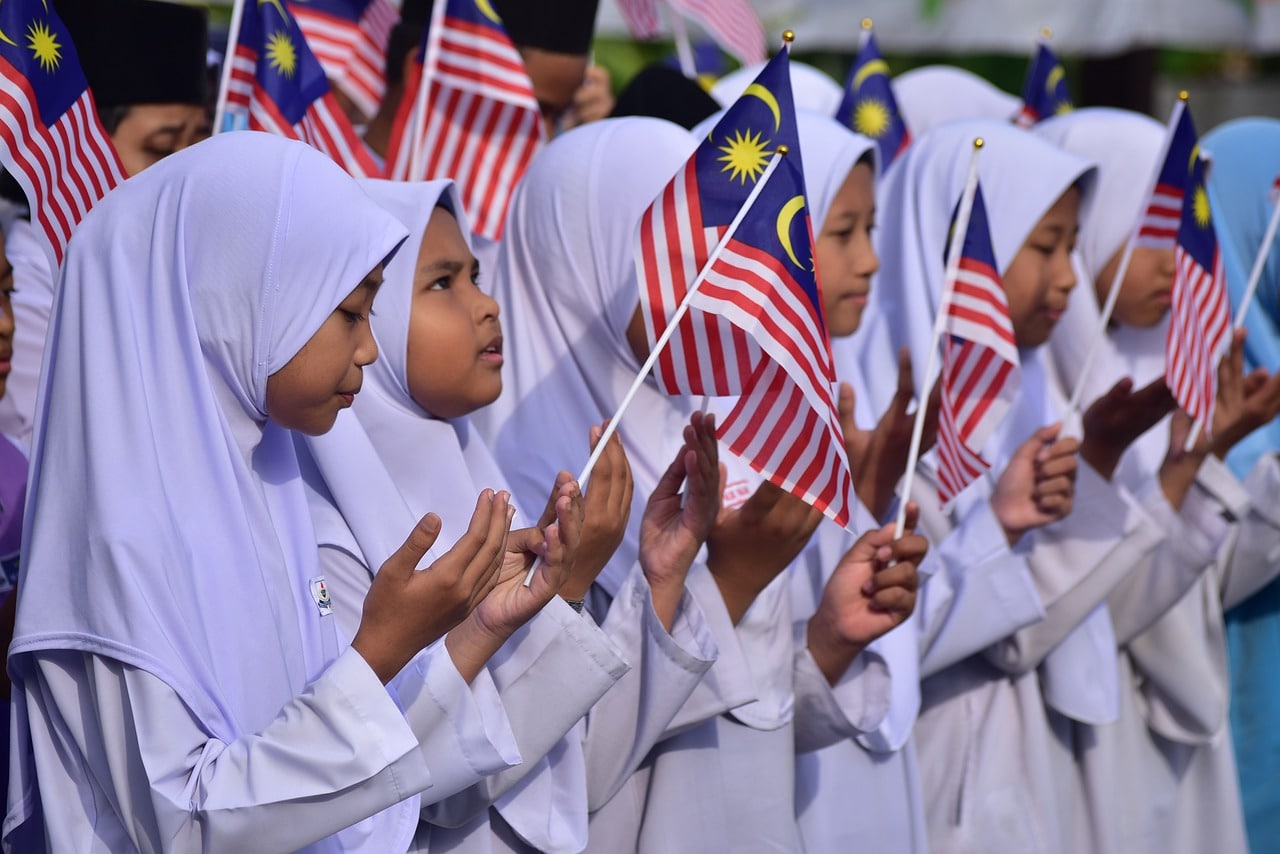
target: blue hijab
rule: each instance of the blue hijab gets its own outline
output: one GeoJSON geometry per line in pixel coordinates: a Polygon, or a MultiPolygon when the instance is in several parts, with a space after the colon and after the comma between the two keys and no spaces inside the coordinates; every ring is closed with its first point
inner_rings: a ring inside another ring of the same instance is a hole
{"type": "MultiPolygon", "coordinates": [[[[1280,851],[1280,682],[1275,677],[1275,662],[1280,656],[1280,584],[1277,580],[1226,615],[1232,689],[1230,717],[1248,834],[1253,851],[1280,851]]],[[[1203,138],[1202,146],[1213,158],[1208,187],[1233,308],[1237,310],[1274,205],[1269,195],[1280,170],[1280,120],[1250,118],[1226,123],[1203,138]]],[[[1280,245],[1273,243],[1256,293],[1246,316],[1246,366],[1280,370],[1280,245]]],[[[1238,477],[1246,475],[1262,455],[1280,450],[1280,422],[1279,418],[1249,435],[1231,451],[1227,461],[1238,477]]]]}

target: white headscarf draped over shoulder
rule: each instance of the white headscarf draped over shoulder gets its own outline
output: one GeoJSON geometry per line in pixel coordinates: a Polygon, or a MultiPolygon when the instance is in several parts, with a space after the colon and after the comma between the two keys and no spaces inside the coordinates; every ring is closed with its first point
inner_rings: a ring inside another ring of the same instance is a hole
{"type": "MultiPolygon", "coordinates": [[[[660,119],[629,117],[592,123],[559,136],[535,159],[513,199],[495,275],[494,295],[508,318],[503,347],[507,357],[503,392],[498,401],[472,417],[489,441],[523,508],[542,507],[557,471],[567,469],[576,475],[589,454],[588,427],[612,416],[641,366],[626,341],[626,331],[640,299],[633,255],[643,213],[693,152],[697,142],[685,129],[660,119]]],[[[645,381],[618,428],[635,477],[634,501],[626,540],[598,580],[610,594],[616,594],[638,554],[638,535],[643,506],[682,442],[682,429],[693,407],[687,399],[666,396],[651,377],[645,381]]]]}
{"type": "MultiPolygon", "coordinates": [[[[833,117],[840,106],[843,95],[842,86],[824,72],[810,65],[792,60],[789,64],[794,103],[797,110],[807,110],[833,117]]],[[[727,107],[737,100],[763,69],[767,63],[762,62],[740,68],[722,77],[711,89],[711,95],[723,107],[727,107]]]]}
{"type": "Polygon", "coordinates": [[[212,737],[228,743],[262,728],[325,667],[320,619],[308,583],[320,575],[315,542],[289,432],[267,424],[266,379],[291,360],[344,298],[400,245],[406,232],[328,158],[304,144],[258,132],[217,136],[161,162],[113,191],[84,219],[68,248],[50,330],[32,460],[24,573],[10,663],[20,707],[27,656],[43,651],[76,650],[109,657],[149,672],[170,686],[212,737]]]}
{"type": "Polygon", "coordinates": [[[964,69],[946,65],[932,65],[909,70],[893,78],[894,93],[904,120],[914,138],[940,125],[957,120],[984,119],[1011,121],[1019,111],[1021,99],[998,88],[985,79],[964,69]]]}
{"type": "MultiPolygon", "coordinates": [[[[1080,380],[1088,350],[1099,329],[1101,310],[1093,284],[1113,255],[1122,249],[1143,209],[1151,177],[1159,161],[1165,138],[1164,126],[1144,114],[1111,108],[1084,108],[1036,124],[1034,132],[1070,153],[1097,162],[1096,198],[1086,214],[1082,212],[1078,244],[1080,265],[1085,273],[1069,301],[1068,308],[1053,333],[1049,346],[1052,366],[1068,395],[1080,380]]],[[[1084,406],[1102,395],[1123,377],[1130,376],[1139,387],[1164,373],[1167,320],[1147,330],[1112,326],[1102,343],[1085,382],[1084,406]]],[[[1157,469],[1167,445],[1167,433],[1160,428],[1149,431],[1133,446],[1144,478],[1157,469]]]]}
{"type": "Polygon", "coordinates": [[[312,502],[320,543],[353,549],[374,572],[399,546],[418,518],[432,510],[442,518],[442,532],[425,560],[433,560],[447,552],[467,528],[476,497],[484,488],[505,489],[506,483],[486,446],[474,433],[467,418],[444,420],[423,409],[411,396],[408,385],[408,341],[419,247],[436,206],[452,212],[469,247],[470,230],[452,181],[400,182],[365,180],[359,183],[372,199],[410,230],[405,248],[388,263],[371,325],[379,347],[379,359],[365,370],[364,384],[351,410],[340,415],[334,429],[320,437],[306,437],[305,443],[333,503],[328,509],[312,502]]]}

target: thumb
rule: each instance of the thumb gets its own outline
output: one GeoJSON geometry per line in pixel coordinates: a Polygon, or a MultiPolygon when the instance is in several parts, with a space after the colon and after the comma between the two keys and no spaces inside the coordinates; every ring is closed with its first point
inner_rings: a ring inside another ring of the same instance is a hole
{"type": "Polygon", "coordinates": [[[1059,422],[1039,428],[1017,451],[1014,456],[1029,461],[1033,461],[1057,438],[1063,425],[1059,422]]]}
{"type": "Polygon", "coordinates": [[[380,570],[380,574],[390,571],[394,574],[407,577],[415,571],[419,563],[436,541],[443,526],[440,517],[434,513],[428,513],[420,519],[406,541],[389,557],[380,570]]]}

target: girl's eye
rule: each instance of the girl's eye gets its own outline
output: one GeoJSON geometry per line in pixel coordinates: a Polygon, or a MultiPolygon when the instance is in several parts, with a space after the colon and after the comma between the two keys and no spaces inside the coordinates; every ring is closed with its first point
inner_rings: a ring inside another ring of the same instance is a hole
{"type": "Polygon", "coordinates": [[[348,311],[344,309],[342,313],[348,323],[353,325],[360,322],[364,319],[363,315],[357,312],[348,311]]]}
{"type": "Polygon", "coordinates": [[[1053,255],[1057,247],[1054,245],[1032,245],[1034,250],[1042,254],[1048,256],[1053,255]]]}
{"type": "Polygon", "coordinates": [[[430,283],[428,290],[436,291],[437,290],[446,290],[450,288],[450,281],[448,277],[442,277],[430,283]]]}

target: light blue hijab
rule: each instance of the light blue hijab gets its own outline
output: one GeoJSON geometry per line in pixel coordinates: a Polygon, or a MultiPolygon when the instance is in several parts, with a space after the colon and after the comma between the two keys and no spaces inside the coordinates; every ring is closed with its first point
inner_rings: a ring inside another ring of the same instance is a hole
{"type": "MultiPolygon", "coordinates": [[[[1249,839],[1253,851],[1280,851],[1280,682],[1275,677],[1275,663],[1280,654],[1280,581],[1276,581],[1226,615],[1232,686],[1231,723],[1249,839]]],[[[1227,123],[1205,136],[1201,145],[1214,159],[1207,185],[1234,312],[1243,296],[1251,269],[1273,209],[1270,191],[1280,171],[1280,121],[1266,118],[1248,118],[1227,123]]],[[[1280,247],[1273,243],[1256,294],[1246,317],[1246,366],[1280,370],[1280,247]]],[[[1238,477],[1246,476],[1260,456],[1280,450],[1280,422],[1280,418],[1252,433],[1234,448],[1226,460],[1238,477]]]]}

